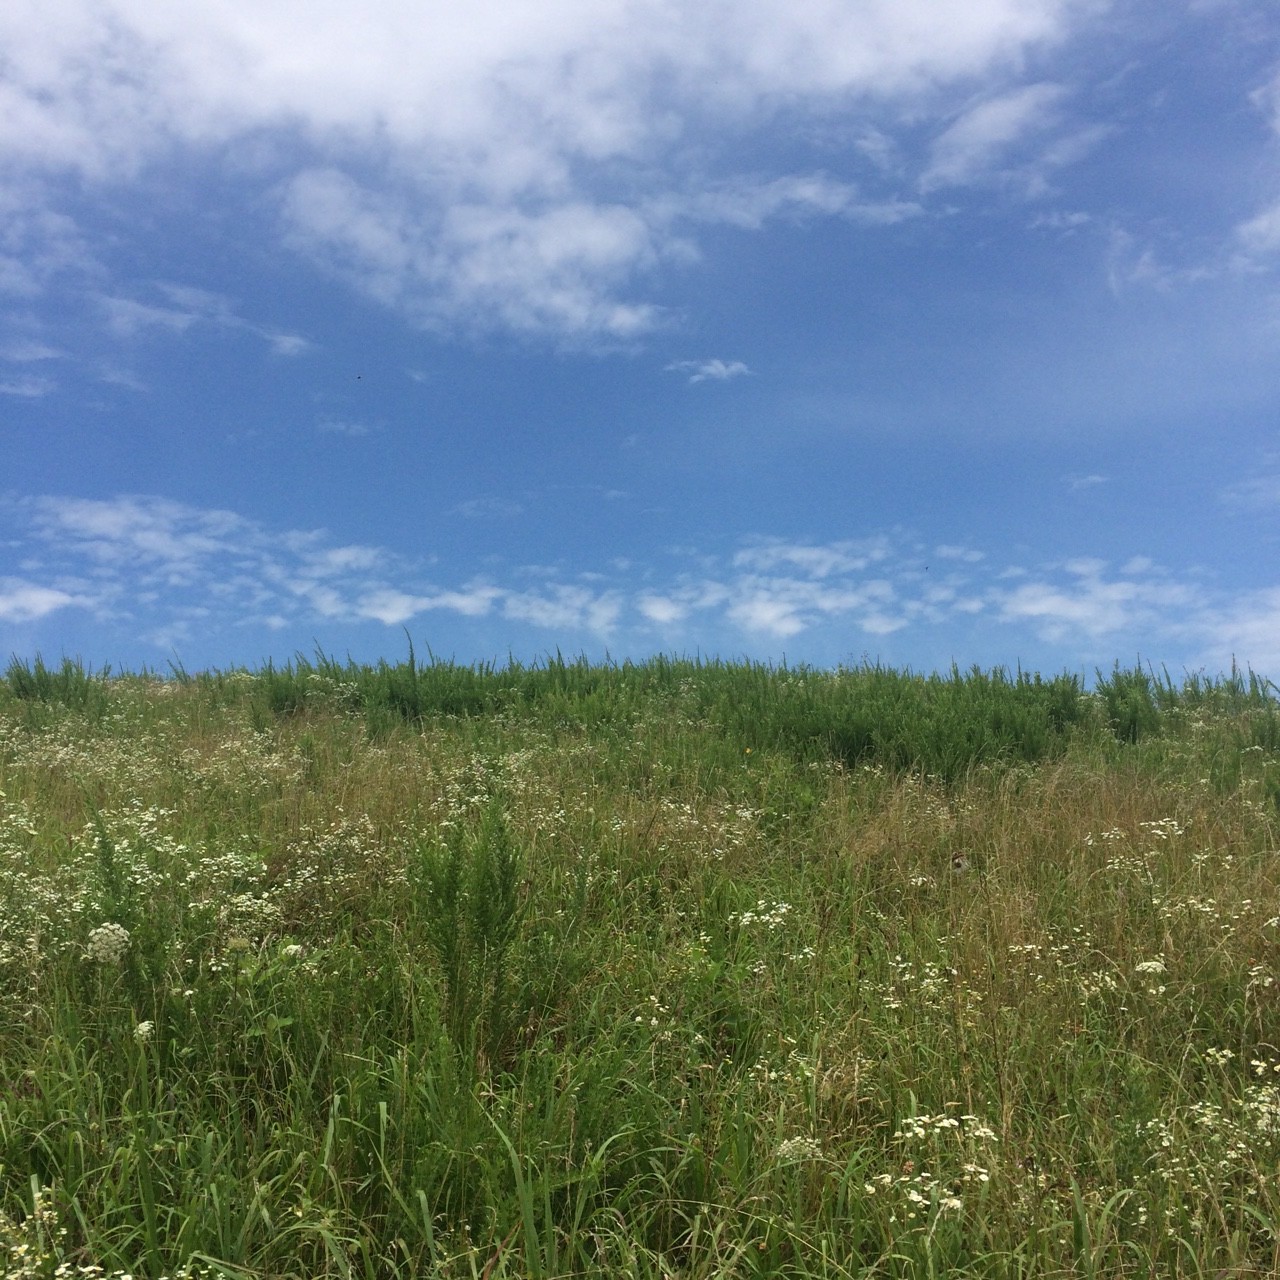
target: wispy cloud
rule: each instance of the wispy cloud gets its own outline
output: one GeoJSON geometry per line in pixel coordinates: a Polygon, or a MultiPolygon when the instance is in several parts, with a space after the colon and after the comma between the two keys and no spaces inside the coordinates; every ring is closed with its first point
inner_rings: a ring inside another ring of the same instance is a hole
{"type": "Polygon", "coordinates": [[[0,348],[0,359],[14,363],[34,363],[62,358],[66,352],[39,341],[28,339],[18,339],[0,348]]]}
{"type": "Polygon", "coordinates": [[[1266,116],[1273,131],[1280,135],[1280,65],[1276,65],[1269,79],[1250,94],[1250,100],[1254,106],[1266,116]]]}
{"type": "Polygon", "coordinates": [[[509,519],[521,515],[524,510],[523,504],[507,499],[492,496],[466,500],[456,505],[453,509],[456,513],[469,520],[488,520],[509,519]]]}
{"type": "Polygon", "coordinates": [[[1252,476],[1225,487],[1220,494],[1221,499],[1228,507],[1243,511],[1255,511],[1275,508],[1280,510],[1280,472],[1267,470],[1260,474],[1252,476]]]}
{"type": "Polygon", "coordinates": [[[1196,614],[1203,615],[1211,603],[1203,590],[1194,583],[1177,580],[1155,568],[1145,557],[1130,562],[1117,572],[1109,572],[1107,563],[1090,557],[1065,561],[1056,572],[1044,573],[1009,590],[994,592],[992,599],[1000,617],[1007,622],[1030,623],[1040,637],[1057,643],[1075,636],[1097,638],[1125,632],[1184,639],[1194,632],[1196,614]]]}
{"type": "Polygon", "coordinates": [[[1037,568],[1005,564],[967,542],[927,545],[903,533],[825,543],[759,537],[720,556],[685,548],[662,562],[616,560],[570,576],[550,566],[535,571],[495,565],[484,575],[449,583],[429,560],[405,558],[378,546],[342,542],[322,530],[274,529],[231,512],[136,496],[104,500],[45,498],[10,503],[5,509],[14,535],[7,543],[20,570],[0,579],[0,622],[28,626],[74,609],[171,645],[184,635],[210,636],[254,625],[270,631],[291,625],[325,629],[371,623],[394,627],[437,614],[541,633],[558,643],[586,635],[631,646],[700,644],[705,636],[759,650],[824,635],[876,646],[910,636],[917,645],[979,623],[989,640],[1004,633],[1008,649],[1032,639],[1113,658],[1123,648],[1192,665],[1238,658],[1259,667],[1280,662],[1280,586],[1237,594],[1216,590],[1193,572],[1175,573],[1139,553],[1116,566],[1092,557],[1069,557],[1037,568]]]}
{"type": "MultiPolygon", "coordinates": [[[[21,164],[14,164],[0,190],[0,296],[30,300],[42,296],[56,280],[71,278],[85,284],[98,280],[104,273],[75,219],[60,211],[48,186],[38,177],[23,174],[21,164]]],[[[4,126],[0,123],[0,160],[14,160],[5,143],[4,126]]],[[[0,79],[0,105],[7,108],[13,99],[0,79]]],[[[9,14],[0,15],[0,31],[9,14]]],[[[5,112],[0,109],[0,121],[5,120],[5,112]]]]}
{"type": "Polygon", "coordinates": [[[1253,216],[1236,227],[1236,237],[1243,250],[1252,257],[1267,256],[1280,251],[1280,200],[1253,216]]]}
{"type": "Polygon", "coordinates": [[[266,342],[274,353],[281,356],[296,356],[309,350],[312,344],[299,335],[281,332],[247,319],[238,313],[232,300],[218,293],[183,285],[160,282],[153,287],[164,301],[158,302],[143,302],[131,297],[102,294],[97,298],[109,329],[117,338],[131,339],[149,331],[160,330],[181,336],[197,325],[207,325],[224,330],[248,333],[266,342]]]}
{"type": "Polygon", "coordinates": [[[0,394],[25,399],[36,399],[44,397],[56,389],[56,382],[51,378],[29,375],[7,378],[0,377],[0,394]]]}
{"type": "Polygon", "coordinates": [[[1044,131],[1054,123],[1057,109],[1066,94],[1061,85],[1040,83],[1025,86],[980,102],[969,108],[937,138],[933,145],[930,161],[920,180],[922,190],[928,191],[943,187],[963,185],[988,179],[1007,164],[1010,150],[1029,136],[1044,131]]]}
{"type": "Polygon", "coordinates": [[[673,362],[665,366],[664,372],[676,372],[688,375],[688,383],[695,384],[706,381],[726,381],[736,377],[748,375],[751,371],[743,361],[727,361],[717,358],[698,360],[685,360],[673,362]]]}
{"type": "Polygon", "coordinates": [[[365,423],[345,420],[331,419],[323,419],[316,423],[316,430],[321,434],[342,436],[355,439],[369,436],[375,430],[365,423]]]}
{"type": "Polygon", "coordinates": [[[762,539],[736,553],[732,562],[735,567],[759,571],[771,571],[783,566],[803,571],[809,577],[824,578],[834,574],[860,572],[888,557],[891,544],[883,537],[862,541],[846,541],[824,544],[797,543],[779,539],[762,539]]]}
{"type": "Polygon", "coordinates": [[[756,231],[774,219],[797,221],[820,216],[839,217],[868,225],[890,225],[921,214],[924,208],[916,201],[865,199],[854,184],[837,180],[824,173],[786,175],[772,179],[741,178],[688,195],[666,195],[650,202],[650,207],[663,215],[663,220],[677,221],[682,218],[702,222],[719,223],[756,231]]]}
{"type": "Polygon", "coordinates": [[[951,544],[940,544],[935,549],[935,555],[940,559],[975,564],[985,559],[985,553],[970,547],[951,544]]]}

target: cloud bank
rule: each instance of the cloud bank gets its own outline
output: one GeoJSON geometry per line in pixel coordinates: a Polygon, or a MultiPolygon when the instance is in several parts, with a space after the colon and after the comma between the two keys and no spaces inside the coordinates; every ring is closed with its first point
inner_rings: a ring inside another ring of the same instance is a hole
{"type": "MultiPolygon", "coordinates": [[[[485,0],[444,11],[409,0],[377,0],[360,8],[299,0],[265,0],[252,6],[195,0],[177,7],[126,0],[14,0],[0,8],[0,161],[15,178],[0,206],[0,290],[32,295],[62,270],[101,274],[92,244],[63,204],[70,190],[145,190],[149,176],[175,160],[212,167],[249,206],[266,202],[281,241],[370,296],[430,327],[495,327],[568,339],[630,340],[662,322],[662,310],[642,296],[645,276],[661,263],[697,258],[699,228],[715,223],[753,230],[777,218],[842,217],[866,224],[891,223],[921,211],[913,194],[883,182],[889,140],[869,122],[876,113],[937,120],[921,190],[974,181],[1023,138],[1049,128],[1061,87],[1017,81],[1029,56],[1065,41],[1102,8],[1096,0],[994,0],[944,7],[931,0],[870,0],[856,5],[780,0],[485,0]],[[881,146],[852,151],[880,189],[865,195],[850,174],[738,172],[740,140],[772,118],[838,118],[861,112],[881,146]],[[965,98],[979,77],[1007,87],[956,117],[951,97],[965,98]]],[[[117,324],[180,322],[116,308],[117,324]]]]}
{"type": "Polygon", "coordinates": [[[968,543],[926,545],[903,532],[825,543],[754,537],[725,556],[688,550],[654,563],[624,562],[578,574],[508,569],[445,582],[431,564],[372,546],[338,541],[322,530],[278,530],[226,510],[197,508],[156,497],[126,496],[108,500],[49,497],[9,503],[5,511],[22,569],[0,580],[0,621],[17,627],[79,611],[163,647],[247,627],[271,630],[301,626],[323,630],[372,623],[394,628],[437,615],[515,623],[546,634],[548,644],[589,636],[627,650],[696,647],[705,635],[736,639],[736,647],[776,652],[787,642],[837,629],[851,647],[878,645],[890,637],[950,635],[959,623],[979,624],[1015,643],[1032,637],[1110,661],[1121,644],[1140,636],[1144,656],[1171,655],[1175,663],[1223,669],[1236,658],[1265,671],[1280,670],[1280,586],[1233,594],[1213,589],[1191,573],[1176,574],[1138,555],[1119,565],[1084,557],[1034,565],[1003,564],[968,543]]]}

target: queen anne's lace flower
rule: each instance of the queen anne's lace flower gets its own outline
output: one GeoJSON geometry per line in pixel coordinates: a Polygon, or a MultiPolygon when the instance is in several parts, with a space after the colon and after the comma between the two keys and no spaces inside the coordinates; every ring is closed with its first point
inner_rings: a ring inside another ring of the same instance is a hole
{"type": "Polygon", "coordinates": [[[785,1139],[779,1146],[776,1153],[778,1159],[784,1161],[816,1160],[821,1158],[823,1153],[820,1143],[814,1138],[802,1136],[785,1139]]]}
{"type": "Polygon", "coordinates": [[[96,963],[107,965],[119,964],[128,949],[130,942],[129,932],[119,923],[109,922],[91,930],[88,940],[87,958],[96,963]]]}

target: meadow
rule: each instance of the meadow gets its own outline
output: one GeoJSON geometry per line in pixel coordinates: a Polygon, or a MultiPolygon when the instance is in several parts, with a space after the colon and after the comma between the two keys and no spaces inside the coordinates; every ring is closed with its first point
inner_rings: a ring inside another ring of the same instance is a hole
{"type": "Polygon", "coordinates": [[[318,656],[251,671],[118,674],[14,660],[0,684],[0,1273],[6,1277],[349,1278],[635,1277],[656,1280],[756,1277],[1258,1277],[1280,1275],[1280,710],[1275,687],[1246,671],[1209,679],[1118,667],[1095,681],[981,670],[926,676],[869,666],[827,671],[702,661],[476,667],[413,658],[366,667],[318,656]]]}

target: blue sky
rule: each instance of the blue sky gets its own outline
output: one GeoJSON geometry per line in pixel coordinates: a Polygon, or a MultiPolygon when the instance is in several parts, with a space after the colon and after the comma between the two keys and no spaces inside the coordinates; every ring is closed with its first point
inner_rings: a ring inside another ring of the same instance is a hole
{"type": "Polygon", "coordinates": [[[323,0],[7,0],[0,26],[0,651],[138,668],[232,666],[315,650],[365,660],[425,649],[460,660],[683,653],[832,665],[868,659],[924,670],[976,664],[1089,672],[1118,660],[1216,672],[1237,661],[1280,678],[1280,10],[1261,0],[487,0],[456,6],[374,0],[355,9],[323,0]]]}

